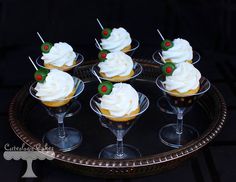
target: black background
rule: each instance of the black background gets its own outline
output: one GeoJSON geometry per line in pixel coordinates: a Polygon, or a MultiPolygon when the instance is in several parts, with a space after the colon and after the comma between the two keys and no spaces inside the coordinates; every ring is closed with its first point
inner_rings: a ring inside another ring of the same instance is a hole
{"type": "MultiPolygon", "coordinates": [[[[161,40],[156,30],[158,27],[166,38],[172,39],[180,37],[188,40],[194,49],[201,53],[202,59],[197,66],[203,75],[207,77],[213,84],[217,86],[224,96],[229,110],[226,126],[220,136],[195,158],[186,162],[178,168],[156,176],[126,180],[130,181],[187,181],[206,182],[210,181],[223,182],[234,181],[236,177],[235,157],[236,147],[235,121],[236,117],[236,57],[235,53],[236,31],[236,1],[230,0],[183,0],[179,1],[171,0],[135,0],[101,0],[97,1],[85,0],[69,0],[65,1],[51,0],[32,1],[28,0],[0,0],[0,116],[0,138],[1,153],[5,150],[1,147],[6,143],[21,144],[10,128],[8,121],[8,108],[10,101],[22,85],[32,80],[34,69],[26,56],[30,56],[35,59],[40,53],[40,47],[41,43],[36,34],[38,30],[45,40],[52,42],[66,41],[77,51],[82,53],[87,61],[96,58],[97,51],[94,45],[94,38],[100,36],[100,28],[96,21],[98,17],[105,27],[125,27],[131,35],[131,37],[139,40],[141,45],[136,53],[136,57],[151,59],[152,53],[159,47],[161,40]]],[[[101,179],[97,179],[76,175],[53,166],[45,161],[34,161],[35,172],[40,177],[35,180],[51,181],[55,180],[60,181],[106,181],[101,179]]],[[[26,166],[23,161],[5,161],[1,154],[0,161],[0,179],[7,179],[11,181],[22,180],[21,176],[24,172],[26,166]]]]}

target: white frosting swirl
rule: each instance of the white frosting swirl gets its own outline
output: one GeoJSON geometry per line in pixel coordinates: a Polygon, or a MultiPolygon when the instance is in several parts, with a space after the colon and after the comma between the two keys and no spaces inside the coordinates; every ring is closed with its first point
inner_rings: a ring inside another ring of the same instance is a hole
{"type": "Polygon", "coordinates": [[[67,73],[56,69],[52,69],[48,74],[44,82],[42,83],[40,83],[38,82],[35,88],[36,92],[37,90],[36,96],[41,97],[39,98],[43,101],[51,101],[62,100],[66,98],[72,92],[74,88],[74,81],[72,76],[67,73]]]}
{"type": "Polygon", "coordinates": [[[173,40],[173,47],[168,49],[167,51],[162,51],[162,54],[165,60],[168,59],[169,59],[174,63],[179,63],[184,62],[190,60],[192,60],[193,56],[193,53],[192,48],[189,43],[189,42],[183,39],[179,38],[173,40]]]}
{"type": "Polygon", "coordinates": [[[101,39],[101,44],[102,48],[110,51],[111,52],[120,51],[124,48],[130,45],[132,41],[130,35],[124,28],[120,27],[121,28],[113,28],[111,33],[109,37],[106,39],[101,39]]]}
{"type": "Polygon", "coordinates": [[[195,89],[199,86],[200,82],[199,81],[201,77],[201,73],[191,64],[187,62],[183,62],[183,63],[178,64],[171,76],[166,76],[166,80],[163,83],[165,87],[168,91],[176,90],[181,93],[184,93],[190,90],[194,90],[195,89]]]}
{"type": "Polygon", "coordinates": [[[126,76],[130,74],[133,68],[133,62],[131,58],[131,57],[120,51],[119,52],[115,52],[107,54],[106,59],[104,62],[100,62],[98,65],[99,69],[100,67],[100,72],[104,73],[107,77],[122,76],[126,76]]]}
{"type": "Polygon", "coordinates": [[[43,55],[41,58],[43,61],[44,59],[44,64],[51,64],[55,66],[60,67],[64,65],[68,66],[72,66],[76,57],[76,56],[75,52],[74,52],[72,47],[68,44],[63,42],[58,42],[60,43],[55,43],[53,47],[52,47],[48,53],[43,53],[43,55]]]}
{"type": "Polygon", "coordinates": [[[101,98],[101,102],[100,107],[103,109],[109,110],[110,114],[115,117],[121,117],[127,114],[128,115],[133,111],[135,111],[139,106],[139,97],[137,92],[131,85],[124,83],[117,83],[112,86],[114,86],[111,93],[108,95],[103,95],[101,98]]]}

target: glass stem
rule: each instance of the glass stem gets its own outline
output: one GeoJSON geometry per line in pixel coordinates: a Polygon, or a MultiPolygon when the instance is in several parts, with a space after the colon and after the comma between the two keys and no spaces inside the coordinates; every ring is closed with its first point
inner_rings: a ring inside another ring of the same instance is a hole
{"type": "Polygon", "coordinates": [[[180,108],[177,108],[177,118],[176,129],[176,133],[180,135],[181,133],[182,135],[183,129],[183,112],[184,110],[180,108]]]}
{"type": "Polygon", "coordinates": [[[118,130],[117,133],[117,150],[116,154],[118,157],[122,157],[124,155],[123,150],[123,132],[120,130],[118,130]]]}
{"type": "Polygon", "coordinates": [[[58,113],[60,114],[56,114],[56,115],[58,122],[58,136],[61,138],[65,138],[65,135],[64,122],[65,113],[58,113]]]}

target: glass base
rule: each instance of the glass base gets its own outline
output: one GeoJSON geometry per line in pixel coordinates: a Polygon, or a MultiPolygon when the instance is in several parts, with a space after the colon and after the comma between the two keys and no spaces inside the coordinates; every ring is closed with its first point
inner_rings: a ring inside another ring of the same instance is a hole
{"type": "Polygon", "coordinates": [[[56,147],[59,151],[65,152],[73,150],[79,146],[81,144],[82,140],[82,136],[80,132],[76,129],[68,127],[63,128],[65,129],[66,136],[64,138],[60,138],[58,135],[58,128],[56,128],[52,129],[45,134],[43,138],[43,143],[46,143],[52,146],[52,147],[56,147]]]}
{"type": "Polygon", "coordinates": [[[98,157],[100,158],[111,159],[129,159],[141,157],[141,154],[138,149],[130,145],[124,144],[123,147],[123,155],[117,155],[116,150],[117,152],[117,146],[116,144],[112,144],[108,146],[107,146],[100,151],[102,152],[100,152],[98,157]]]}
{"type": "Polygon", "coordinates": [[[178,148],[197,138],[199,135],[198,131],[194,128],[191,126],[187,125],[183,125],[183,130],[182,134],[177,134],[176,131],[176,124],[168,124],[160,129],[159,133],[159,137],[162,143],[166,145],[174,148],[178,148]]]}

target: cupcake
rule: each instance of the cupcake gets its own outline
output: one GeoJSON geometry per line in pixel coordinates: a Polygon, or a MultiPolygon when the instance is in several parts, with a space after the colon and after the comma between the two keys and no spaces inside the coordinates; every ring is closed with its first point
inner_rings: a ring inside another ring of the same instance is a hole
{"type": "Polygon", "coordinates": [[[46,69],[40,68],[42,69],[37,70],[34,76],[35,78],[38,82],[35,87],[36,92],[36,96],[39,97],[43,104],[49,107],[57,107],[62,106],[66,104],[72,99],[69,98],[72,98],[76,91],[74,87],[74,82],[73,77],[69,74],[65,72],[55,69],[48,70],[46,69]]]}
{"type": "Polygon", "coordinates": [[[103,49],[108,50],[111,52],[121,51],[127,53],[125,52],[129,52],[131,48],[131,43],[132,41],[130,35],[124,28],[120,27],[121,28],[113,28],[112,30],[108,28],[103,29],[101,34],[102,36],[101,42],[100,44],[102,48],[103,49]]]}
{"type": "Polygon", "coordinates": [[[101,76],[102,77],[109,80],[113,82],[117,82],[129,80],[134,74],[133,66],[133,61],[131,57],[124,53],[120,51],[116,52],[111,52],[104,50],[100,52],[98,56],[100,61],[101,61],[98,65],[99,69],[100,69],[99,73],[101,76]]]}
{"type": "Polygon", "coordinates": [[[100,84],[98,88],[99,93],[103,96],[100,99],[100,103],[99,108],[102,114],[109,119],[113,121],[120,122],[126,122],[131,120],[135,118],[136,116],[140,111],[139,101],[139,97],[137,92],[130,84],[122,83],[117,83],[113,85],[112,84],[111,82],[105,81],[100,84]]]}
{"type": "Polygon", "coordinates": [[[166,75],[165,82],[164,80],[163,85],[168,92],[169,90],[169,94],[176,97],[186,97],[190,95],[196,94],[199,90],[200,86],[200,82],[201,74],[193,65],[187,62],[184,62],[179,64],[175,65],[172,63],[166,63],[162,68],[163,73],[166,75]]]}
{"type": "Polygon", "coordinates": [[[68,44],[63,42],[55,43],[53,46],[51,43],[45,42],[47,43],[42,44],[41,48],[43,56],[41,58],[44,62],[44,66],[48,69],[58,69],[63,71],[67,71],[71,69],[76,63],[76,54],[73,50],[73,48],[68,44]]]}
{"type": "Polygon", "coordinates": [[[193,56],[193,52],[192,48],[187,40],[181,39],[182,38],[178,38],[171,41],[167,39],[163,40],[161,44],[162,50],[162,55],[166,62],[173,62],[174,64],[178,64],[183,62],[187,62],[192,63],[193,56]]]}

